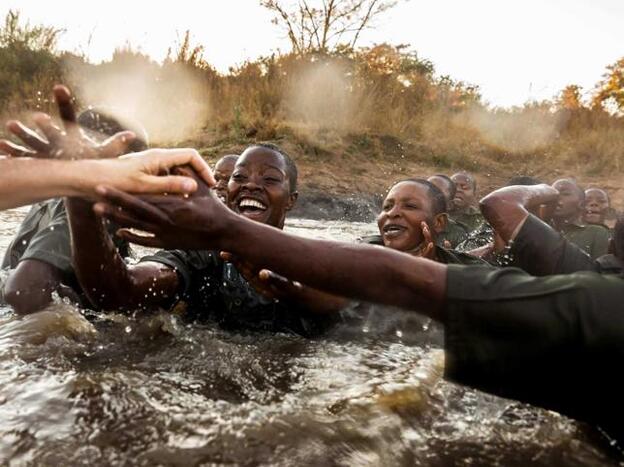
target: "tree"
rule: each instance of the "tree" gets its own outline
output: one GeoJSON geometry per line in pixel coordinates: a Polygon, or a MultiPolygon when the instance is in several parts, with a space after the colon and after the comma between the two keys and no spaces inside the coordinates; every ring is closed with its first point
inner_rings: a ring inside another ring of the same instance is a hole
{"type": "Polygon", "coordinates": [[[603,76],[603,80],[597,84],[597,90],[592,103],[595,107],[604,108],[607,110],[612,110],[620,113],[624,113],[624,58],[621,58],[615,63],[607,67],[607,72],[603,76]]]}
{"type": "Polygon", "coordinates": [[[557,107],[562,109],[574,111],[583,108],[581,90],[583,89],[577,85],[567,85],[561,92],[558,100],[557,101],[557,107]]]}
{"type": "Polygon", "coordinates": [[[286,31],[294,52],[301,55],[313,51],[329,52],[340,45],[354,48],[361,35],[362,31],[371,27],[374,19],[397,4],[398,0],[298,0],[287,5],[281,0],[261,0],[260,4],[275,14],[273,23],[282,26],[286,31]]]}
{"type": "Polygon", "coordinates": [[[20,19],[20,13],[17,11],[9,10],[5,18],[4,24],[0,29],[0,47],[22,47],[29,50],[38,51],[54,52],[59,37],[65,30],[41,25],[31,26],[29,23],[21,24],[20,19]]]}

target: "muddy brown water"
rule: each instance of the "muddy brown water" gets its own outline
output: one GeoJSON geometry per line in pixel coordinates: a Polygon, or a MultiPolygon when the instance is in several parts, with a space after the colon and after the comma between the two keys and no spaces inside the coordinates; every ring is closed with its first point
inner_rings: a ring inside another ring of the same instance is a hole
{"type": "MultiPolygon", "coordinates": [[[[353,466],[542,465],[614,465],[616,460],[589,428],[554,413],[492,396],[443,381],[442,330],[414,313],[372,307],[363,319],[345,323],[323,338],[310,340],[281,334],[239,334],[223,331],[214,326],[189,324],[164,311],[142,316],[99,315],[58,300],[43,312],[20,318],[0,304],[0,465],[284,465],[353,466]]],[[[371,224],[293,220],[287,229],[311,237],[350,240],[376,230],[371,224]]],[[[25,210],[0,212],[0,250],[4,251],[25,210]]]]}

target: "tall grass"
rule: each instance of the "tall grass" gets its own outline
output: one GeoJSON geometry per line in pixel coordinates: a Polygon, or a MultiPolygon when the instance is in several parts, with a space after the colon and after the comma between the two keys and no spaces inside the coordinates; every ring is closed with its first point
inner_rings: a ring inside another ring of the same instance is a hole
{"type": "Polygon", "coordinates": [[[56,51],[55,39],[61,31],[19,24],[19,17],[11,12],[0,32],[0,117],[17,117],[31,110],[50,111],[49,91],[54,83],[64,82],[75,88],[83,105],[103,104],[120,109],[145,122],[154,143],[171,144],[193,143],[209,146],[216,141],[245,142],[263,139],[294,138],[310,152],[331,157],[345,151],[363,157],[410,157],[445,168],[481,168],[489,166],[566,167],[598,175],[619,171],[624,164],[624,120],[599,108],[566,108],[564,101],[529,103],[518,109],[492,109],[483,104],[477,88],[436,74],[432,63],[404,48],[385,44],[356,50],[344,49],[328,53],[289,54],[273,55],[244,63],[221,75],[202,59],[202,48],[191,46],[188,34],[162,64],[128,47],[116,51],[110,60],[97,64],[90,63],[85,57],[56,51]]]}

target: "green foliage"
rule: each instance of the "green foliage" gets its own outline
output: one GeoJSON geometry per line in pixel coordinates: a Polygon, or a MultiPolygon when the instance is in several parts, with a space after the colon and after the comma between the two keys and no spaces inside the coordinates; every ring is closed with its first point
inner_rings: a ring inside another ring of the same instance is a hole
{"type": "Polygon", "coordinates": [[[0,30],[0,107],[7,108],[21,106],[25,103],[41,107],[41,83],[60,78],[61,72],[60,62],[55,52],[56,42],[62,30],[44,26],[32,26],[27,23],[21,24],[18,12],[9,11],[0,30]]]}

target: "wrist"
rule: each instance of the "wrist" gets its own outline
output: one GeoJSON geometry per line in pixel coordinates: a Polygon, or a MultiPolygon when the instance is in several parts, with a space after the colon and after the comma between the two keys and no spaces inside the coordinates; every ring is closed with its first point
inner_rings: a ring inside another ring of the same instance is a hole
{"type": "Polygon", "coordinates": [[[71,196],[93,196],[95,192],[95,187],[100,184],[104,184],[107,182],[101,178],[98,173],[97,161],[91,160],[79,160],[77,161],[71,161],[71,167],[66,171],[69,173],[70,177],[68,184],[71,191],[71,196]]]}

